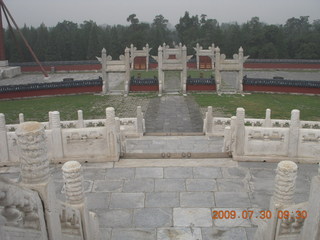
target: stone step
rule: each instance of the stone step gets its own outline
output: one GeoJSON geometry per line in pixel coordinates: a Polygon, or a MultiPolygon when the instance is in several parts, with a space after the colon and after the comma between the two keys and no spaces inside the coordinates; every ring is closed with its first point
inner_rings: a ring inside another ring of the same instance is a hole
{"type": "Polygon", "coordinates": [[[179,152],[180,153],[174,152],[164,152],[162,153],[125,153],[123,157],[125,159],[195,159],[216,158],[231,158],[231,157],[228,153],[224,152],[214,152],[210,153],[206,152],[202,153],[179,152]]]}

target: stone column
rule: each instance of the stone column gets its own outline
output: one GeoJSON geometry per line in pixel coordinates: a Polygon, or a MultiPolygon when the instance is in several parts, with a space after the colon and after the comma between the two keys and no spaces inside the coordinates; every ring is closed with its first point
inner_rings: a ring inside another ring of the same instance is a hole
{"type": "Polygon", "coordinates": [[[130,51],[131,55],[130,58],[131,70],[134,70],[134,60],[135,56],[134,51],[134,46],[132,43],[130,46],[130,51]]]}
{"type": "Polygon", "coordinates": [[[208,106],[208,109],[206,113],[206,134],[212,134],[213,132],[213,115],[212,106],[208,106]]]}
{"type": "Polygon", "coordinates": [[[245,127],[244,123],[245,115],[245,109],[241,108],[237,108],[236,117],[236,133],[235,150],[235,154],[238,156],[243,156],[244,154],[244,148],[246,139],[245,138],[245,127]]]}
{"type": "Polygon", "coordinates": [[[316,240],[320,239],[320,220],[319,222],[320,216],[320,190],[319,192],[320,184],[320,168],[319,166],[318,175],[318,176],[313,177],[311,183],[310,192],[307,211],[308,215],[308,216],[305,221],[304,224],[301,235],[301,239],[305,239],[316,240]]]}
{"type": "Polygon", "coordinates": [[[221,79],[220,66],[220,49],[218,46],[215,51],[216,52],[215,57],[215,77],[216,87],[216,91],[219,92],[220,90],[221,79]]]}
{"type": "Polygon", "coordinates": [[[266,109],[265,121],[264,122],[263,126],[266,127],[272,127],[271,116],[271,111],[270,109],[266,109]]]}
{"type": "Polygon", "coordinates": [[[222,151],[225,152],[230,153],[231,151],[231,127],[227,126],[226,128],[225,126],[224,133],[224,138],[222,151]]]}
{"type": "Polygon", "coordinates": [[[138,105],[137,110],[137,132],[139,136],[143,136],[144,132],[143,120],[144,118],[143,113],[140,105],[139,107],[138,105]]]}
{"type": "Polygon", "coordinates": [[[187,49],[185,45],[181,48],[182,56],[182,65],[183,67],[182,74],[181,78],[182,76],[182,91],[185,96],[187,92],[186,88],[187,90],[187,49]]]}
{"type": "Polygon", "coordinates": [[[163,65],[163,48],[160,46],[159,45],[158,52],[158,73],[159,89],[159,96],[161,96],[163,91],[164,74],[163,71],[162,67],[163,65]]]}
{"type": "Polygon", "coordinates": [[[44,206],[45,216],[47,224],[47,228],[50,240],[62,239],[61,232],[61,227],[59,217],[59,209],[55,193],[55,187],[52,180],[50,178],[49,165],[49,161],[47,157],[47,149],[45,137],[45,131],[43,125],[37,122],[26,122],[21,124],[20,124],[16,132],[18,138],[18,142],[17,140],[20,155],[21,169],[21,184],[29,188],[38,192],[44,206]]]}
{"type": "Polygon", "coordinates": [[[80,128],[84,128],[85,127],[84,124],[83,115],[83,111],[82,110],[78,110],[77,112],[78,116],[77,126],[75,127],[80,128]]]}
{"type": "Polygon", "coordinates": [[[214,64],[215,66],[214,62],[215,64],[215,47],[214,43],[212,43],[211,50],[211,54],[212,54],[211,58],[212,62],[212,70],[216,69],[215,68],[214,64]]]}
{"type": "Polygon", "coordinates": [[[116,129],[115,112],[114,108],[110,107],[106,109],[106,125],[107,147],[106,152],[108,161],[118,161],[119,159],[119,154],[120,148],[118,142],[118,133],[116,129]]]}
{"type": "Polygon", "coordinates": [[[19,123],[23,123],[24,121],[24,115],[25,114],[21,113],[19,115],[19,123]]]}
{"type": "Polygon", "coordinates": [[[291,118],[289,132],[289,137],[288,152],[288,156],[294,158],[294,157],[298,157],[299,136],[300,128],[300,111],[298,110],[292,110],[291,114],[291,118]]]}
{"type": "Polygon", "coordinates": [[[236,135],[236,119],[238,119],[234,116],[232,116],[231,119],[231,128],[230,126],[231,130],[230,128],[231,132],[231,138],[230,149],[231,153],[234,153],[235,151],[236,135]]]}
{"type": "Polygon", "coordinates": [[[107,77],[106,67],[107,63],[107,55],[106,50],[107,49],[103,48],[101,54],[102,52],[101,56],[102,62],[101,61],[102,66],[102,70],[101,68],[102,74],[102,82],[103,80],[102,94],[106,94],[109,93],[109,85],[107,77]]]}
{"type": "Polygon", "coordinates": [[[243,92],[243,70],[244,58],[243,49],[241,46],[239,49],[239,64],[240,69],[238,75],[238,90],[240,93],[243,92]]]}
{"type": "Polygon", "coordinates": [[[200,59],[200,55],[199,57],[200,51],[200,46],[198,42],[196,45],[195,51],[196,49],[196,55],[197,69],[198,71],[200,68],[200,61],[199,63],[200,59]]]}
{"type": "Polygon", "coordinates": [[[149,69],[149,54],[150,50],[148,42],[146,45],[146,69],[147,73],[149,69]]]}
{"type": "Polygon", "coordinates": [[[79,210],[81,217],[82,226],[83,230],[83,234],[85,239],[95,239],[91,236],[94,236],[94,232],[92,231],[89,212],[87,208],[87,204],[86,199],[84,193],[83,178],[81,166],[79,162],[75,161],[68,161],[62,167],[65,190],[66,198],[68,203],[73,207],[79,210]]]}
{"type": "Polygon", "coordinates": [[[62,134],[61,132],[60,113],[57,111],[52,111],[54,112],[50,112],[51,119],[52,143],[53,150],[52,148],[53,157],[56,159],[61,159],[64,157],[63,148],[62,134]]]}
{"type": "Polygon", "coordinates": [[[5,115],[1,113],[0,114],[0,162],[8,162],[9,160],[9,152],[8,145],[7,132],[5,119],[5,115]]]}
{"type": "Polygon", "coordinates": [[[263,233],[264,235],[264,240],[272,240],[276,239],[278,220],[278,215],[277,217],[278,210],[282,209],[283,206],[288,206],[294,204],[293,200],[295,191],[295,182],[297,175],[297,171],[298,167],[294,162],[290,161],[281,161],[277,167],[275,181],[275,188],[273,196],[271,199],[270,204],[269,210],[270,210],[272,214],[272,218],[268,220],[266,228],[263,233]]]}
{"type": "Polygon", "coordinates": [[[125,91],[124,95],[127,96],[129,92],[130,86],[130,52],[129,48],[126,48],[125,51],[125,72],[126,70],[125,75],[125,91]]]}

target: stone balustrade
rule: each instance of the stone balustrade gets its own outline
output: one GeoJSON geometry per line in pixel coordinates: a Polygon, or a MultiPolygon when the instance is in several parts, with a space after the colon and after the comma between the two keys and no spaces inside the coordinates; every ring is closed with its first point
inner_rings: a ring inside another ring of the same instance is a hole
{"type": "Polygon", "coordinates": [[[270,217],[259,222],[257,231],[254,237],[255,240],[279,240],[283,239],[298,240],[318,240],[320,237],[320,217],[320,204],[319,200],[320,194],[318,190],[320,186],[320,170],[318,176],[315,176],[312,180],[310,191],[309,200],[306,202],[298,203],[294,203],[293,198],[294,200],[295,189],[298,166],[293,161],[283,161],[278,164],[277,170],[277,174],[275,178],[274,194],[271,198],[269,207],[270,217]]]}
{"type": "MultiPolygon", "coordinates": [[[[19,148],[20,170],[20,183],[14,183],[4,178],[0,178],[0,239],[18,239],[63,240],[71,239],[80,240],[99,240],[99,226],[96,214],[88,211],[83,189],[83,185],[81,167],[80,163],[73,161],[65,163],[62,169],[65,183],[67,203],[58,201],[55,192],[55,187],[51,178],[49,168],[49,160],[47,154],[46,134],[43,125],[37,122],[25,122],[20,124],[16,131],[18,150],[19,148]]],[[[60,128],[59,117],[57,115],[52,118],[52,128],[60,128]]]]}
{"type": "MultiPolygon", "coordinates": [[[[102,119],[84,120],[82,111],[78,110],[78,119],[69,121],[60,121],[60,112],[54,111],[49,113],[49,121],[40,123],[46,136],[43,142],[48,146],[48,157],[51,162],[63,162],[74,159],[82,161],[87,161],[91,160],[100,161],[118,161],[120,156],[125,152],[125,139],[128,137],[134,138],[143,136],[145,129],[145,122],[141,107],[137,107],[137,116],[134,118],[119,118],[115,117],[114,112],[110,115],[106,114],[106,118],[102,119]]],[[[18,139],[15,132],[18,128],[20,124],[14,124],[6,125],[4,115],[0,113],[0,165],[16,165],[19,163],[18,144],[18,139]]],[[[19,114],[20,123],[24,123],[24,118],[23,114],[19,114]]]]}

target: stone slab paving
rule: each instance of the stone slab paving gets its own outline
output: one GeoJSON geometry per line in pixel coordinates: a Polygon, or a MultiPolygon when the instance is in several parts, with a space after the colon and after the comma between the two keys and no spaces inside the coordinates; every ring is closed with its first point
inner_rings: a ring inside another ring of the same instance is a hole
{"type": "Polygon", "coordinates": [[[153,136],[144,136],[137,139],[126,139],[126,149],[127,153],[169,153],[189,153],[187,152],[196,153],[221,153],[223,145],[223,137],[192,136],[157,136],[156,138],[153,136]]]}
{"type": "MultiPolygon", "coordinates": [[[[243,163],[233,162],[228,159],[208,159],[204,162],[200,159],[170,159],[160,160],[162,165],[151,159],[144,159],[154,164],[151,166],[143,166],[141,160],[127,159],[116,163],[94,164],[84,163],[83,170],[87,199],[89,209],[98,214],[100,225],[101,239],[108,240],[139,240],[143,239],[152,240],[210,240],[214,239],[227,240],[252,240],[259,220],[257,213],[261,210],[268,210],[269,202],[273,191],[276,163],[243,163]],[[236,211],[238,217],[234,219],[212,219],[213,211],[228,211],[236,211]],[[242,219],[242,212],[250,210],[256,212],[252,219],[242,219]],[[125,167],[130,166],[121,162],[131,161],[135,167],[125,167]]],[[[309,164],[298,164],[299,168],[296,187],[296,202],[306,201],[309,194],[310,182],[313,176],[317,175],[318,166],[309,164]]],[[[56,187],[57,197],[64,201],[63,185],[61,174],[61,165],[52,166],[52,174],[56,187]]],[[[15,181],[19,179],[18,168],[0,168],[0,176],[8,177],[15,181]]]]}
{"type": "Polygon", "coordinates": [[[169,133],[184,132],[202,132],[203,128],[203,123],[202,116],[200,112],[199,107],[192,98],[188,97],[181,96],[175,95],[167,95],[161,97],[152,99],[149,103],[147,111],[145,115],[146,132],[165,132],[169,133]]]}

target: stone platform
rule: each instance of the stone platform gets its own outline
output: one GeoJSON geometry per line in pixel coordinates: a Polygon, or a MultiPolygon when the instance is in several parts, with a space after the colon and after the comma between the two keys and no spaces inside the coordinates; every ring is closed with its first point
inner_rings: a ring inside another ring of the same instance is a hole
{"type": "MultiPolygon", "coordinates": [[[[128,159],[113,163],[89,164],[83,164],[86,195],[88,199],[89,209],[95,212],[99,215],[101,239],[108,240],[165,240],[169,239],[200,240],[210,240],[215,239],[222,240],[252,240],[259,220],[255,214],[252,219],[243,219],[242,217],[234,219],[212,219],[212,211],[227,210],[234,210],[240,215],[243,211],[252,210],[256,213],[261,210],[268,210],[270,197],[273,191],[276,163],[238,163],[228,159],[172,159],[158,160],[142,159],[138,160],[128,159]]],[[[308,199],[311,178],[317,174],[317,167],[313,165],[299,164],[296,193],[295,198],[296,202],[301,202],[308,199]]],[[[64,194],[61,165],[51,167],[58,197],[64,201],[64,194]]],[[[18,168],[0,168],[1,175],[17,180],[19,175],[18,168]]]]}

